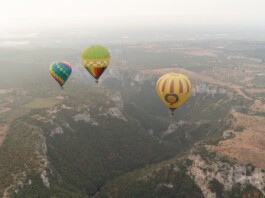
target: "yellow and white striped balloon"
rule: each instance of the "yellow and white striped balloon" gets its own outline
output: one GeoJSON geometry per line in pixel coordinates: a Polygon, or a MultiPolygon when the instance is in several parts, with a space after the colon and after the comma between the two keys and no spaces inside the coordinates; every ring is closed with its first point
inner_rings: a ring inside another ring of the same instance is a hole
{"type": "Polygon", "coordinates": [[[168,73],[170,74],[166,74],[159,78],[156,85],[156,89],[158,94],[161,99],[165,104],[172,111],[172,115],[174,110],[180,106],[190,97],[192,89],[192,85],[188,77],[182,74],[172,73],[168,73]]]}

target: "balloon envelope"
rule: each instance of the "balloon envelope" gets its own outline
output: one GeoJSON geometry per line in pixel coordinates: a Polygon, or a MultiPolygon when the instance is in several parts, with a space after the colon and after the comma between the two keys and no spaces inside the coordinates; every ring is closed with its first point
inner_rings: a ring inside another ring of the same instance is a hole
{"type": "Polygon", "coordinates": [[[82,63],[83,65],[86,69],[96,80],[97,83],[97,81],[108,66],[110,61],[110,54],[107,48],[104,47],[100,45],[93,45],[83,50],[82,55],[82,63]]]}
{"type": "Polygon", "coordinates": [[[72,70],[72,69],[69,63],[65,62],[55,62],[50,65],[50,73],[55,80],[59,83],[61,87],[63,86],[71,74],[72,70]]]}
{"type": "Polygon", "coordinates": [[[190,81],[187,76],[183,75],[184,74],[168,73],[170,74],[166,74],[159,78],[156,85],[156,89],[158,94],[161,99],[165,104],[172,112],[177,108],[183,104],[189,97],[191,93],[192,87],[192,85],[190,81]]]}

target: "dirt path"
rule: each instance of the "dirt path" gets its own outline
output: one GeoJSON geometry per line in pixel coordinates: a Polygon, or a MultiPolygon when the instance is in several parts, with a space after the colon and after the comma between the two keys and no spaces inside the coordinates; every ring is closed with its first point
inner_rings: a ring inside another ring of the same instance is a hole
{"type": "Polygon", "coordinates": [[[233,89],[235,91],[240,95],[246,99],[249,100],[253,100],[253,99],[249,97],[242,91],[242,87],[241,86],[230,83],[217,80],[210,76],[203,74],[196,73],[182,68],[164,68],[164,69],[146,70],[141,71],[141,73],[146,74],[162,75],[168,73],[172,72],[181,73],[188,76],[190,78],[197,81],[207,82],[208,83],[215,84],[233,89]]]}
{"type": "Polygon", "coordinates": [[[250,94],[265,94],[265,88],[248,88],[250,89],[245,89],[246,92],[250,94]]]}
{"type": "Polygon", "coordinates": [[[233,111],[232,114],[236,120],[234,123],[234,128],[240,127],[244,128],[242,132],[233,132],[236,136],[232,139],[225,140],[220,142],[217,147],[212,148],[216,151],[220,152],[228,156],[236,159],[242,163],[250,163],[256,166],[261,168],[265,168],[265,117],[256,116],[248,115],[233,111]]]}

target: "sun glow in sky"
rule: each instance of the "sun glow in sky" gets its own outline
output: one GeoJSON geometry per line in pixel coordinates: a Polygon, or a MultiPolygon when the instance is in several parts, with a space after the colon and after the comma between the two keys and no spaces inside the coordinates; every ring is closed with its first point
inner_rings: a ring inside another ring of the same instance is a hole
{"type": "Polygon", "coordinates": [[[33,0],[10,0],[0,2],[0,25],[3,29],[8,28],[20,28],[37,27],[51,25],[55,25],[59,23],[66,24],[71,23],[75,24],[85,20],[87,24],[95,24],[100,23],[108,25],[111,23],[154,23],[164,23],[166,19],[174,23],[187,24],[228,23],[239,23],[260,24],[265,22],[265,11],[264,13],[265,4],[265,0],[47,0],[43,1],[33,0]],[[146,21],[140,18],[148,19],[146,21]]]}

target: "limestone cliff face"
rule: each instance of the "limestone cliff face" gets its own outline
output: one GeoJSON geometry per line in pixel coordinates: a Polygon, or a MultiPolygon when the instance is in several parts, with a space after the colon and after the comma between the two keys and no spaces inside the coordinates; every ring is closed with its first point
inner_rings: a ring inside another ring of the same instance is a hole
{"type": "MultiPolygon", "coordinates": [[[[42,130],[39,128],[35,126],[27,124],[24,125],[28,127],[27,129],[32,132],[28,134],[30,136],[26,138],[28,138],[32,144],[31,146],[31,150],[26,157],[27,159],[26,163],[21,166],[21,168],[17,169],[16,173],[13,173],[12,177],[13,177],[12,181],[9,184],[3,191],[3,197],[6,198],[10,198],[13,193],[17,193],[22,189],[27,186],[35,185],[29,177],[29,175],[33,173],[38,175],[42,181],[44,186],[48,188],[49,190],[50,186],[48,175],[47,172],[49,163],[47,155],[47,151],[46,138],[42,130]]],[[[26,142],[27,145],[30,142],[26,142]]]]}
{"type": "Polygon", "coordinates": [[[83,121],[90,124],[94,126],[98,126],[99,124],[96,120],[92,118],[90,113],[88,112],[90,111],[86,112],[85,112],[77,114],[74,116],[73,115],[73,120],[77,122],[78,121],[83,121]]]}
{"type": "MultiPolygon", "coordinates": [[[[132,87],[136,86],[140,86],[146,82],[150,82],[151,84],[155,86],[157,80],[159,76],[159,75],[148,74],[144,74],[140,72],[132,71],[127,71],[116,68],[111,68],[108,73],[105,74],[104,78],[102,78],[103,84],[103,86],[108,86],[106,87],[110,86],[104,83],[104,81],[108,79],[114,79],[120,81],[120,83],[124,88],[125,84],[126,84],[132,87]]],[[[232,90],[227,88],[224,88],[224,86],[219,86],[216,84],[211,84],[206,82],[200,81],[196,81],[196,83],[193,83],[193,95],[204,93],[207,93],[207,95],[211,95],[213,97],[217,94],[226,94],[232,98],[234,94],[232,90]]]]}
{"type": "Polygon", "coordinates": [[[54,137],[52,136],[59,134],[64,134],[64,132],[62,128],[63,127],[56,127],[58,128],[54,128],[51,132],[50,136],[54,137]]]}
{"type": "Polygon", "coordinates": [[[103,112],[104,117],[105,116],[109,116],[108,115],[114,118],[116,118],[122,120],[126,122],[127,120],[125,116],[124,116],[122,112],[123,112],[123,110],[124,106],[122,97],[120,92],[116,91],[118,92],[116,92],[109,94],[108,93],[108,98],[113,102],[115,106],[113,106],[107,109],[107,111],[103,112]]]}
{"type": "Polygon", "coordinates": [[[206,93],[212,97],[213,97],[217,94],[227,94],[231,99],[234,95],[232,91],[227,89],[227,88],[222,87],[212,84],[210,84],[202,82],[195,82],[197,83],[193,83],[193,95],[204,93],[206,93]]]}
{"type": "Polygon", "coordinates": [[[257,189],[265,196],[265,170],[258,168],[256,168],[250,164],[246,165],[241,164],[237,162],[233,162],[228,160],[223,157],[225,156],[219,156],[215,154],[211,153],[207,153],[208,151],[204,150],[207,152],[202,154],[192,152],[186,157],[191,161],[191,165],[187,168],[189,176],[194,179],[194,180],[201,190],[206,198],[213,198],[218,197],[216,193],[211,191],[210,186],[211,182],[215,180],[219,182],[223,187],[225,191],[230,191],[235,186],[239,184],[243,188],[250,185],[257,189]]]}

